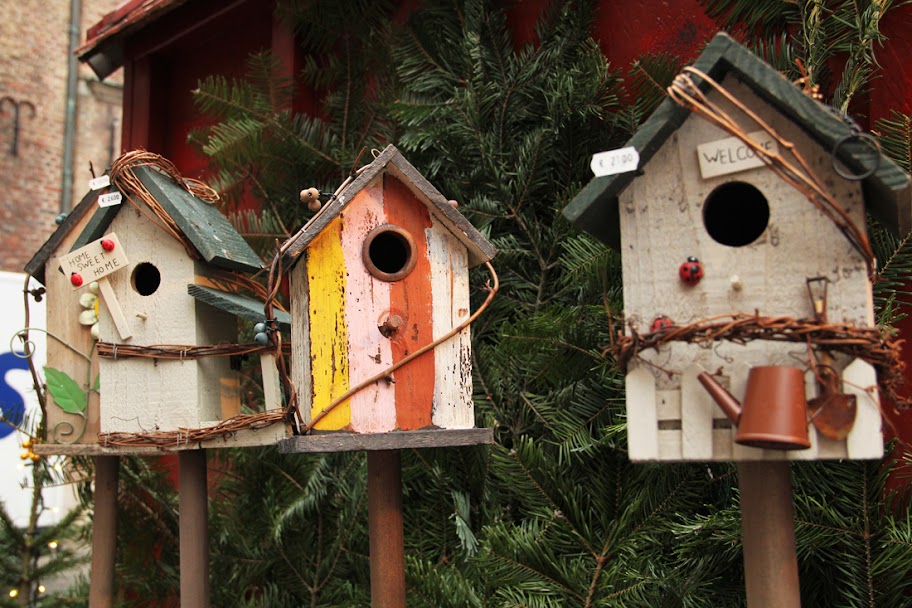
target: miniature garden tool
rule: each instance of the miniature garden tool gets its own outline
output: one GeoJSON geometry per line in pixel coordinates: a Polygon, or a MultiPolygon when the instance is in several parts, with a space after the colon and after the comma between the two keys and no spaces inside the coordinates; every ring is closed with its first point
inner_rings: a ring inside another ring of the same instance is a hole
{"type": "Polygon", "coordinates": [[[743,445],[768,449],[789,450],[808,449],[810,445],[807,430],[807,408],[803,373],[799,368],[787,366],[758,366],[750,370],[743,406],[707,372],[700,373],[697,378],[737,427],[735,442],[743,445]]]}
{"type": "MultiPolygon", "coordinates": [[[[820,394],[808,402],[811,420],[815,427],[823,436],[836,441],[844,441],[854,426],[857,413],[856,395],[845,394],[841,390],[841,379],[835,369],[831,366],[832,357],[828,352],[822,351],[817,354],[819,363],[816,367],[816,373],[820,394]]],[[[826,287],[829,280],[825,277],[816,277],[807,280],[808,289],[814,308],[816,322],[823,324],[827,323],[827,296],[826,287]],[[814,296],[811,286],[815,283],[822,284],[822,295],[814,296]]]]}

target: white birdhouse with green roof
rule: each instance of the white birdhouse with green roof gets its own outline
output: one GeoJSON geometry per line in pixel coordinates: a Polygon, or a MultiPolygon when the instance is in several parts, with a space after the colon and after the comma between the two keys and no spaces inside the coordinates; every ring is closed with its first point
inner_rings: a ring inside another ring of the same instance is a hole
{"type": "MultiPolygon", "coordinates": [[[[263,321],[263,305],[230,289],[238,277],[259,272],[263,263],[215,206],[198,198],[167,174],[142,164],[129,169],[149,196],[123,195],[113,186],[87,194],[26,268],[48,288],[48,328],[64,343],[48,354],[48,368],[59,368],[86,392],[88,402],[82,415],[53,401],[48,411],[50,451],[89,453],[140,451],[153,448],[140,442],[137,449],[111,444],[107,438],[134,434],[154,435],[211,427],[241,414],[241,395],[237,365],[239,353],[237,316],[263,321]],[[78,303],[89,305],[97,315],[97,343],[90,342],[88,328],[76,324],[78,303]],[[98,379],[99,403],[87,379],[98,379]],[[85,354],[95,363],[88,372],[85,354]],[[72,431],[82,424],[87,432],[72,431]]],[[[273,443],[285,434],[284,423],[269,429],[232,433],[230,441],[191,442],[186,439],[168,447],[191,448],[273,443]]],[[[267,385],[267,407],[282,407],[273,358],[264,368],[264,381],[267,385]]],[[[276,320],[287,328],[288,316],[276,320]]]]}
{"type": "Polygon", "coordinates": [[[596,175],[563,212],[570,221],[623,254],[624,333],[614,354],[627,373],[627,408],[630,458],[639,461],[877,458],[883,453],[877,379],[890,369],[893,354],[881,352],[881,335],[874,325],[871,278],[876,269],[867,238],[865,212],[869,212],[900,236],[911,229],[909,176],[882,155],[873,140],[724,34],[716,35],[695,64],[677,79],[671,93],[623,149],[593,158],[596,175]],[[789,433],[778,435],[767,426],[780,414],[780,401],[793,417],[789,433]],[[767,385],[792,390],[790,398],[758,396],[767,385]]]}

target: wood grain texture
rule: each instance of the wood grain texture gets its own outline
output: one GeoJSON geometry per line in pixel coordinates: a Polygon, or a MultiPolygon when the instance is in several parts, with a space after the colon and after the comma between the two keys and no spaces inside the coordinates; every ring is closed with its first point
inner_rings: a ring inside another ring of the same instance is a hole
{"type": "Polygon", "coordinates": [[[876,373],[872,366],[860,359],[855,359],[843,371],[844,391],[856,396],[857,414],[855,424],[846,441],[848,457],[852,459],[877,459],[883,457],[883,445],[882,424],[877,387],[876,373]]]}
{"type": "MultiPolygon", "coordinates": [[[[638,332],[645,333],[656,316],[663,315],[682,325],[716,315],[739,313],[810,318],[814,312],[807,294],[806,279],[819,276],[828,277],[828,318],[832,322],[868,327],[873,326],[873,307],[864,262],[833,223],[824,217],[806,198],[766,168],[750,169],[731,176],[701,178],[696,153],[698,144],[725,138],[727,134],[693,115],[684,120],[653,155],[648,169],[620,194],[625,316],[638,332]],[[769,207],[769,222],[759,238],[746,246],[732,247],[716,242],[703,223],[705,201],[716,188],[733,180],[751,184],[762,193],[769,207]],[[705,276],[695,287],[682,284],[676,270],[689,255],[701,259],[705,276]],[[733,287],[736,276],[740,289],[733,287]]],[[[663,347],[659,352],[645,351],[639,356],[652,365],[632,362],[631,371],[641,364],[653,377],[658,391],[681,391],[687,368],[696,364],[730,379],[732,394],[741,396],[749,368],[761,365],[800,365],[808,356],[804,345],[755,341],[742,346],[721,341],[710,349],[679,343],[663,347]]],[[[744,84],[729,76],[722,84],[801,150],[815,174],[859,226],[866,226],[861,185],[835,176],[829,152],[744,84]]],[[[720,446],[718,428],[701,435],[713,445],[708,459],[806,459],[846,457],[846,442],[833,442],[821,437],[812,437],[813,449],[790,452],[752,448],[735,444],[732,429],[730,446],[720,446]]],[[[697,448],[687,442],[690,420],[681,420],[686,435],[681,441],[682,450],[691,451],[697,448]]],[[[628,401],[628,416],[643,403],[638,399],[628,401]]],[[[840,355],[834,362],[841,371],[850,361],[840,355]]],[[[712,92],[709,99],[723,107],[728,103],[712,92]]]]}
{"type": "Polygon", "coordinates": [[[708,393],[697,380],[697,375],[705,370],[698,365],[691,365],[685,371],[681,383],[682,459],[687,460],[709,460],[712,456],[712,446],[713,416],[717,407],[708,393]]]}
{"type": "Polygon", "coordinates": [[[215,206],[196,198],[165,175],[145,166],[140,166],[133,169],[135,174],[190,241],[205,261],[222,268],[256,273],[263,265],[262,261],[215,206]]]}
{"type": "MultiPolygon", "coordinates": [[[[434,219],[432,227],[426,230],[432,287],[432,304],[433,338],[438,339],[469,318],[470,303],[468,277],[468,263],[465,247],[434,219]]],[[[441,344],[435,349],[435,372],[432,423],[439,428],[474,428],[474,411],[472,397],[472,378],[470,329],[466,328],[448,341],[441,344]]]]}
{"type": "MultiPolygon", "coordinates": [[[[227,292],[208,286],[196,284],[187,285],[188,293],[198,300],[211,306],[252,322],[256,323],[264,321],[264,303],[238,293],[227,292]]],[[[274,313],[279,329],[285,332],[290,331],[291,321],[291,315],[283,310],[274,309],[274,313]]],[[[197,276],[197,282],[206,278],[197,276]]]]}
{"type": "Polygon", "coordinates": [[[290,363],[293,388],[296,394],[298,410],[305,423],[309,423],[311,419],[311,410],[313,402],[313,380],[311,368],[310,303],[307,262],[302,262],[294,267],[289,274],[290,305],[293,322],[291,326],[291,358],[290,363]]]}
{"type": "MultiPolygon", "coordinates": [[[[393,362],[390,340],[382,335],[378,328],[390,311],[390,283],[374,278],[366,269],[362,260],[362,248],[367,234],[377,226],[388,223],[383,206],[383,176],[379,177],[358,192],[343,212],[342,248],[348,270],[345,296],[350,384],[356,385],[388,368],[393,362]]],[[[351,429],[360,433],[388,432],[396,428],[396,385],[382,380],[351,396],[351,429]]]]}
{"type": "MultiPolygon", "coordinates": [[[[76,238],[90,218],[90,214],[85,213],[74,217],[65,234],[59,231],[61,238],[48,242],[56,247],[43,253],[46,266],[41,272],[46,290],[47,331],[63,340],[66,344],[85,356],[80,355],[54,339],[47,339],[47,365],[64,372],[86,389],[90,387],[99,373],[98,357],[94,357],[89,361],[88,356],[92,351],[94,342],[90,334],[90,327],[78,324],[78,316],[83,309],[79,302],[80,296],[88,291],[88,285],[79,290],[73,290],[68,277],[59,271],[58,257],[71,249],[76,238]]],[[[88,391],[86,419],[76,415],[68,414],[55,404],[52,396],[48,393],[47,424],[49,443],[74,441],[84,425],[86,430],[78,442],[93,444],[99,432],[100,401],[98,392],[88,391]],[[76,434],[68,433],[72,429],[76,434]]]]}
{"type": "MultiPolygon", "coordinates": [[[[315,416],[325,408],[337,397],[345,393],[349,388],[348,322],[345,307],[345,297],[348,271],[341,243],[342,219],[337,217],[311,244],[306,258],[309,302],[310,353],[309,357],[312,377],[311,417],[315,416]]],[[[348,427],[351,420],[350,399],[336,407],[315,426],[319,430],[338,430],[348,427]]]]}
{"type": "Polygon", "coordinates": [[[261,354],[260,361],[261,373],[264,397],[264,409],[267,410],[281,408],[283,405],[282,390],[275,355],[271,354],[261,354]]]}
{"type": "Polygon", "coordinates": [[[494,443],[493,429],[429,429],[370,434],[346,433],[334,433],[316,434],[292,437],[279,442],[279,451],[285,453],[314,453],[348,451],[429,448],[466,446],[494,443]]]}
{"type": "MultiPolygon", "coordinates": [[[[192,344],[196,337],[195,300],[186,294],[186,285],[194,281],[194,264],[178,242],[150,223],[132,207],[121,210],[111,227],[118,235],[132,264],[125,269],[110,276],[110,284],[133,330],[132,344],[192,344]],[[162,280],[152,295],[143,296],[134,287],[133,274],[137,266],[146,263],[157,269],[162,280]]],[[[201,393],[210,390],[219,393],[218,377],[214,377],[215,386],[199,387],[196,361],[155,361],[148,359],[103,359],[100,363],[102,382],[101,411],[101,431],[106,432],[137,432],[200,427],[200,422],[218,416],[200,416],[198,399],[201,393]]],[[[100,338],[116,344],[120,341],[110,314],[103,306],[100,315],[100,338]]]]}
{"type": "MultiPolygon", "coordinates": [[[[402,182],[388,175],[384,179],[384,206],[389,222],[402,228],[414,238],[416,263],[414,270],[405,278],[390,284],[390,309],[403,311],[406,323],[391,339],[392,361],[399,362],[406,356],[433,341],[433,321],[431,275],[427,240],[424,236],[426,230],[432,226],[428,210],[402,182]]],[[[413,430],[430,426],[432,422],[436,352],[432,351],[407,364],[395,372],[396,390],[396,427],[401,430],[413,430]]]]}
{"type": "Polygon", "coordinates": [[[659,456],[658,429],[655,404],[656,400],[656,391],[655,378],[643,367],[629,372],[626,376],[625,382],[627,399],[627,417],[628,453],[631,460],[636,461],[656,460],[659,456]]]}
{"type": "Polygon", "coordinates": [[[355,180],[340,193],[337,198],[321,209],[303,229],[286,254],[286,264],[294,265],[310,244],[342,211],[357,195],[361,190],[382,174],[389,173],[403,182],[416,198],[428,207],[430,213],[446,225],[468,250],[470,265],[474,267],[494,257],[496,250],[491,243],[472,226],[457,210],[450,206],[447,199],[412,165],[403,157],[393,145],[388,145],[370,164],[365,167],[355,180]]]}
{"type": "MultiPolygon", "coordinates": [[[[801,130],[829,150],[843,137],[852,133],[852,127],[832,113],[826,106],[812,99],[774,69],[724,33],[717,34],[693,65],[718,81],[742,81],[758,96],[763,98],[763,104],[790,118],[791,130],[801,130]]],[[[619,197],[640,176],[636,171],[617,175],[592,179],[564,210],[564,217],[613,247],[618,248],[621,240],[618,228],[618,212],[623,213],[623,203],[619,197]]],[[[912,227],[912,209],[909,176],[890,160],[882,158],[878,170],[864,182],[865,194],[872,212],[897,235],[905,235],[912,227]]],[[[654,156],[690,117],[690,112],[667,98],[637,131],[627,144],[636,148],[640,156],[640,168],[647,173],[663,170],[654,164],[654,156]]],[[[840,159],[858,173],[863,172],[864,142],[854,142],[840,148],[840,159]]],[[[702,89],[708,90],[710,86],[697,80],[702,89]]]]}

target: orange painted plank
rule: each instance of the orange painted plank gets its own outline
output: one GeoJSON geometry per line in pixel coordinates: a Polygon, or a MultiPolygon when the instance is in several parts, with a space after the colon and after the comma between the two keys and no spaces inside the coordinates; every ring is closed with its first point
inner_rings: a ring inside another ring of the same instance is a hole
{"type": "MultiPolygon", "coordinates": [[[[405,185],[388,173],[384,178],[384,205],[389,223],[399,226],[408,232],[415,241],[417,262],[413,271],[406,278],[390,283],[390,302],[392,311],[403,311],[406,321],[403,327],[391,340],[393,361],[398,362],[411,353],[433,341],[432,289],[426,230],[432,227],[432,223],[427,207],[417,199],[405,185]]],[[[429,352],[399,369],[395,373],[397,427],[402,430],[414,430],[432,425],[432,406],[435,389],[435,367],[434,352],[429,352]]]]}

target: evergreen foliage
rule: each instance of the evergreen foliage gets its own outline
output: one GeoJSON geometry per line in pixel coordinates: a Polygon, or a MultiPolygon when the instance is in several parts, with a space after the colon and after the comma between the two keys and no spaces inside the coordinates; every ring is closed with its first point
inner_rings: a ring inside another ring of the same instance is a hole
{"type": "MultiPolygon", "coordinates": [[[[331,190],[346,175],[361,149],[392,141],[497,246],[502,292],[473,328],[475,400],[479,425],[494,426],[497,444],[492,447],[407,451],[402,460],[409,606],[433,608],[651,606],[722,607],[744,605],[737,479],[731,464],[631,465],[626,456],[622,375],[603,352],[621,306],[619,257],[563,222],[558,211],[588,182],[590,153],[619,146],[659,102],[682,60],[665,56],[643,57],[632,66],[609,66],[590,36],[593,2],[551,3],[539,19],[536,43],[516,49],[499,4],[486,0],[429,0],[403,25],[393,20],[391,3],[351,2],[341,14],[333,1],[281,2],[281,13],[294,24],[311,57],[301,78],[321,96],[321,113],[291,112],[292,85],[268,54],[252,57],[248,80],[208,78],[196,93],[201,109],[220,120],[215,126],[194,136],[221,171],[219,184],[224,190],[250,184],[267,204],[255,232],[295,229],[306,217],[294,194],[306,185],[331,190]]],[[[284,456],[264,449],[232,452],[211,496],[213,605],[275,606],[365,606],[369,604],[365,461],[362,455],[284,456]]],[[[906,502],[887,509],[881,498],[886,470],[880,463],[826,463],[793,465],[803,606],[908,605],[911,530],[906,502]]],[[[813,83],[833,78],[837,107],[847,108],[875,72],[880,12],[870,3],[833,2],[770,3],[722,0],[707,3],[713,14],[753,33],[754,47],[777,66],[792,68],[800,56],[813,83]],[[825,73],[830,57],[848,50],[850,65],[841,77],[825,73]]],[[[121,492],[143,498],[124,505],[125,553],[142,533],[159,537],[155,566],[135,555],[123,557],[121,582],[147,599],[164,597],[177,589],[174,495],[135,463],[121,492]]],[[[897,320],[903,301],[899,286],[912,270],[905,244],[880,231],[874,237],[887,279],[877,295],[883,323],[897,320]]],[[[881,124],[885,151],[909,159],[908,116],[881,124]]],[[[473,286],[487,279],[481,269],[472,274],[473,286]]]]}

